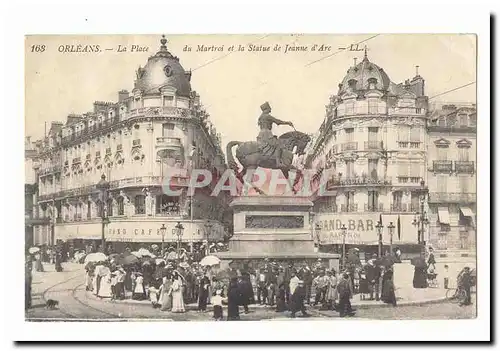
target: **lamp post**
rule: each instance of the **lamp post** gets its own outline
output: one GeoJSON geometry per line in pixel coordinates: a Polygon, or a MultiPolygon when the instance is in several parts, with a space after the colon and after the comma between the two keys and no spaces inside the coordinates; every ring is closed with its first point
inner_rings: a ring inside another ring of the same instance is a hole
{"type": "Polygon", "coordinates": [[[108,192],[110,185],[108,181],[106,180],[106,176],[103,174],[101,178],[96,187],[100,191],[101,207],[100,211],[102,223],[101,242],[102,240],[101,247],[102,253],[106,253],[105,230],[106,224],[109,224],[109,220],[107,217],[107,211],[106,209],[108,192]]]}
{"type": "Polygon", "coordinates": [[[212,224],[211,222],[207,221],[205,224],[206,243],[206,255],[208,256],[210,253],[209,245],[209,241],[211,233],[211,229],[213,225],[212,224]]]}
{"type": "Polygon", "coordinates": [[[183,235],[184,226],[179,222],[177,222],[177,224],[174,229],[174,231],[177,237],[177,258],[181,257],[180,256],[180,251],[181,239],[183,235]]]}
{"type": "Polygon", "coordinates": [[[427,215],[425,211],[425,207],[424,207],[428,189],[426,189],[424,180],[421,180],[420,185],[421,186],[420,191],[420,211],[416,214],[414,219],[413,219],[412,223],[417,229],[417,244],[421,244],[425,247],[426,242],[424,236],[425,231],[425,227],[429,222],[427,215]]]}
{"type": "Polygon", "coordinates": [[[317,252],[319,251],[320,241],[320,237],[321,225],[320,227],[319,223],[315,223],[314,229],[315,229],[314,235],[313,238],[315,249],[316,253],[317,252]]]}
{"type": "Polygon", "coordinates": [[[346,266],[346,243],[345,243],[347,232],[347,227],[343,223],[341,227],[342,235],[342,269],[345,270],[346,266]]]}
{"type": "Polygon", "coordinates": [[[383,241],[382,236],[383,226],[381,222],[379,221],[378,220],[376,227],[378,234],[378,256],[379,258],[382,257],[382,251],[383,241]]]}
{"type": "Polygon", "coordinates": [[[388,227],[390,238],[390,253],[392,256],[393,252],[393,238],[395,226],[394,226],[393,222],[389,222],[391,223],[388,226],[388,227]]]}
{"type": "Polygon", "coordinates": [[[160,231],[162,240],[161,245],[161,256],[165,255],[164,254],[165,235],[167,229],[165,225],[166,224],[162,224],[161,228],[160,226],[160,231]]]}

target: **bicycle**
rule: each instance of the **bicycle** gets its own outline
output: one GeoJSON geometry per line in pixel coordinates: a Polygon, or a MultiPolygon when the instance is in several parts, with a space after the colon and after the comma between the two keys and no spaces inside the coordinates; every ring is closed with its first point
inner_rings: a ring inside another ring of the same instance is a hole
{"type": "Polygon", "coordinates": [[[446,299],[454,302],[459,303],[465,300],[466,298],[466,290],[461,287],[457,287],[459,288],[451,288],[447,290],[446,295],[446,299]]]}

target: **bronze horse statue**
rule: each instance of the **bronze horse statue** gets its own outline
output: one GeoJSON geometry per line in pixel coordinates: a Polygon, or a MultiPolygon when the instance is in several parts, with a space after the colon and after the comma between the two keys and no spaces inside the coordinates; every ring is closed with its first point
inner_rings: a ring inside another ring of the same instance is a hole
{"type": "MultiPolygon", "coordinates": [[[[228,166],[244,178],[251,180],[255,171],[258,167],[281,170],[286,179],[289,179],[289,172],[297,168],[292,165],[294,155],[303,155],[307,144],[311,141],[311,137],[304,133],[297,131],[291,131],[281,135],[277,140],[282,149],[281,158],[281,164],[277,167],[277,161],[274,154],[266,154],[263,150],[261,143],[254,141],[241,142],[239,141],[232,141],[228,143],[226,149],[228,161],[228,166]],[[238,166],[232,154],[232,148],[237,145],[236,156],[242,167],[241,172],[238,172],[238,166]]],[[[298,183],[299,178],[297,176],[291,189],[298,183]]],[[[258,192],[262,194],[260,189],[254,187],[258,192]]]]}

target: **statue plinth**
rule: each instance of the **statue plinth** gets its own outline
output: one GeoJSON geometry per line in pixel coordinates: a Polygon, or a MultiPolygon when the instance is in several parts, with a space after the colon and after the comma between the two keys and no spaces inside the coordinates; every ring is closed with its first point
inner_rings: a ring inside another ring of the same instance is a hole
{"type": "Polygon", "coordinates": [[[313,204],[308,198],[293,196],[242,196],[234,199],[230,205],[233,210],[234,233],[229,242],[229,251],[218,254],[222,260],[244,260],[253,259],[258,260],[267,257],[276,260],[315,260],[319,258],[329,259],[332,267],[338,265],[338,255],[316,252],[312,235],[310,216],[310,210],[313,204]]]}

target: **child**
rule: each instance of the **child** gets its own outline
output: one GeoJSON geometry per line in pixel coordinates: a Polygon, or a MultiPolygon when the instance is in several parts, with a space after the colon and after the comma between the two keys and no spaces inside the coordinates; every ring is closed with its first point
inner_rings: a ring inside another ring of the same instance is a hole
{"type": "Polygon", "coordinates": [[[444,287],[445,289],[449,289],[449,267],[446,263],[444,266],[444,287]]]}
{"type": "Polygon", "coordinates": [[[213,307],[213,317],[215,321],[219,321],[223,320],[223,310],[222,305],[223,299],[221,295],[222,295],[222,290],[218,289],[220,290],[216,290],[215,296],[213,296],[211,300],[213,307]]]}
{"type": "Polygon", "coordinates": [[[152,304],[153,308],[157,309],[160,305],[158,303],[158,291],[154,286],[150,286],[148,290],[149,290],[149,297],[152,304]]]}
{"type": "Polygon", "coordinates": [[[118,295],[117,292],[117,288],[118,276],[119,272],[116,272],[116,271],[112,273],[111,278],[111,299],[112,301],[117,299],[118,295]]]}

